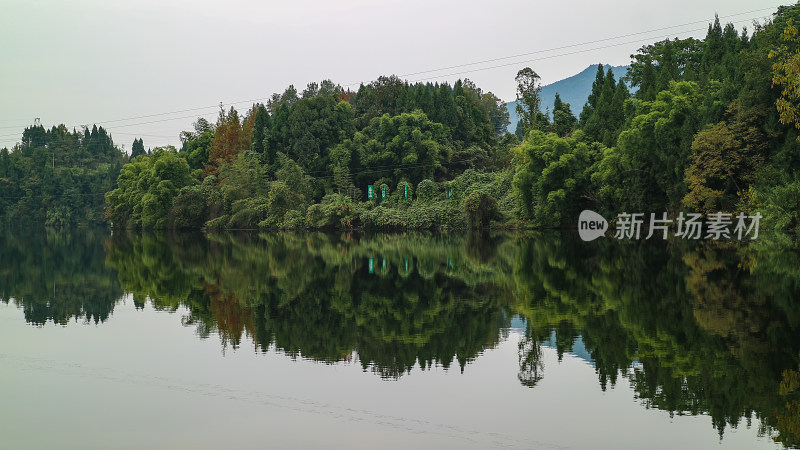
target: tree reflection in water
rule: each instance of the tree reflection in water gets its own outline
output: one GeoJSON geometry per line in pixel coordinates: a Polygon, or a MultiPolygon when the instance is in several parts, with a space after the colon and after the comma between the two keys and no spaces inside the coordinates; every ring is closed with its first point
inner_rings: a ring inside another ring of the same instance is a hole
{"type": "Polygon", "coordinates": [[[625,379],[644,406],[680,414],[708,414],[719,433],[755,416],[762,420],[763,430],[790,447],[800,444],[800,308],[800,253],[796,237],[764,234],[753,243],[662,241],[621,242],[607,239],[586,244],[570,234],[478,235],[457,236],[429,234],[363,235],[225,233],[221,234],[113,233],[95,230],[4,232],[0,235],[0,299],[20,305],[28,321],[41,326],[48,321],[63,324],[78,318],[99,323],[108,319],[124,292],[131,294],[135,305],[173,311],[185,308],[184,325],[196,327],[199,337],[219,336],[225,349],[251,341],[259,352],[275,349],[289,355],[331,364],[356,358],[364,368],[391,380],[433,366],[450,367],[455,363],[463,372],[471,361],[506,338],[511,318],[519,314],[526,321],[519,347],[519,382],[533,388],[545,376],[542,343],[552,342],[561,358],[580,338],[593,361],[602,390],[625,379]]]}

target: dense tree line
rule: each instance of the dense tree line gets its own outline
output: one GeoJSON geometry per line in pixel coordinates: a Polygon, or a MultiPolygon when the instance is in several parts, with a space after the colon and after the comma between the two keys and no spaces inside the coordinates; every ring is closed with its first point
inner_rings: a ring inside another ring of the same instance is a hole
{"type": "Polygon", "coordinates": [[[6,148],[0,149],[0,221],[8,223],[36,223],[60,226],[103,222],[102,214],[105,201],[102,195],[115,187],[118,174],[126,159],[125,154],[115,147],[110,135],[101,127],[86,128],[81,132],[74,130],[70,131],[63,125],[46,130],[41,124],[25,128],[21,142],[10,150],[6,148]]]}
{"type": "Polygon", "coordinates": [[[635,91],[632,95],[625,84],[599,66],[592,91],[574,128],[564,133],[555,114],[551,124],[545,115],[528,132],[523,143],[516,149],[514,184],[520,217],[539,227],[575,227],[578,211],[590,207],[612,218],[619,212],[714,212],[762,212],[769,227],[796,230],[800,226],[799,149],[793,105],[797,105],[794,59],[800,42],[792,22],[800,18],[800,6],[781,7],[767,24],[756,24],[754,33],[739,32],[730,24],[723,27],[718,19],[709,26],[705,39],[669,39],[642,47],[634,56],[626,78],[635,91]]]}
{"type": "Polygon", "coordinates": [[[470,214],[462,203],[471,191],[462,180],[472,180],[475,172],[496,171],[490,184],[506,186],[503,192],[494,188],[495,200],[505,196],[505,216],[512,217],[510,158],[515,139],[507,136],[508,114],[502,101],[491,93],[485,93],[467,79],[450,84],[410,84],[395,77],[382,77],[351,92],[329,81],[310,83],[301,94],[292,85],[281,94],[275,94],[266,105],[256,104],[242,116],[233,108],[221,109],[215,125],[200,118],[192,130],[182,133],[182,149],[159,148],[132,160],[120,173],[117,189],[107,193],[107,217],[116,225],[126,227],[159,228],[251,228],[420,227],[461,227],[476,221],[484,225],[501,214],[484,202],[475,203],[481,210],[470,214]],[[374,186],[369,199],[368,185],[374,186]],[[454,185],[463,187],[454,193],[454,185]]]}

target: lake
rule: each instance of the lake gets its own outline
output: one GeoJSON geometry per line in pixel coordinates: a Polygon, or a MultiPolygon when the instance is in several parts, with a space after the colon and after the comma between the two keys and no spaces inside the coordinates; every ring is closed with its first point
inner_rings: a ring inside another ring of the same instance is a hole
{"type": "Polygon", "coordinates": [[[764,233],[754,242],[580,240],[575,232],[491,234],[132,233],[94,229],[61,230],[4,230],[0,235],[0,447],[14,449],[422,448],[443,449],[614,449],[797,448],[800,443],[800,244],[795,236],[764,233]]]}

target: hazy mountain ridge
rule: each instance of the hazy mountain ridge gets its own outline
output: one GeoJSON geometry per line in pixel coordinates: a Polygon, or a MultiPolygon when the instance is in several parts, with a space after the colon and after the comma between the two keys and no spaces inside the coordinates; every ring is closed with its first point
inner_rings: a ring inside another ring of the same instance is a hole
{"type": "MultiPolygon", "coordinates": [[[[541,92],[541,109],[544,111],[548,109],[552,110],[553,105],[556,93],[558,93],[563,101],[570,104],[571,110],[576,117],[579,115],[588,97],[591,92],[592,84],[595,80],[598,64],[594,64],[589,66],[578,74],[572,76],[542,87],[541,92]]],[[[515,132],[517,123],[519,119],[516,110],[516,101],[506,103],[509,114],[510,124],[507,130],[512,133],[515,132]]],[[[617,81],[626,74],[629,66],[612,66],[604,65],[605,70],[610,66],[617,81]]]]}

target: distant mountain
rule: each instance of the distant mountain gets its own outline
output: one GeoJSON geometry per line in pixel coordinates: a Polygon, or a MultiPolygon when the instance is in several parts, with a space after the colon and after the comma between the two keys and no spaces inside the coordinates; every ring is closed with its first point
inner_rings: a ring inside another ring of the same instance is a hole
{"type": "MultiPolygon", "coordinates": [[[[591,92],[592,83],[595,79],[598,65],[594,64],[589,66],[581,72],[570,77],[542,87],[541,94],[541,108],[543,112],[548,108],[552,111],[556,93],[558,93],[563,101],[569,104],[574,115],[578,117],[591,92]]],[[[506,104],[509,112],[510,124],[507,130],[512,133],[516,130],[516,126],[519,119],[516,112],[516,102],[510,102],[506,104]]],[[[611,68],[617,81],[622,77],[626,75],[629,66],[608,66],[604,65],[604,70],[611,68]]]]}

